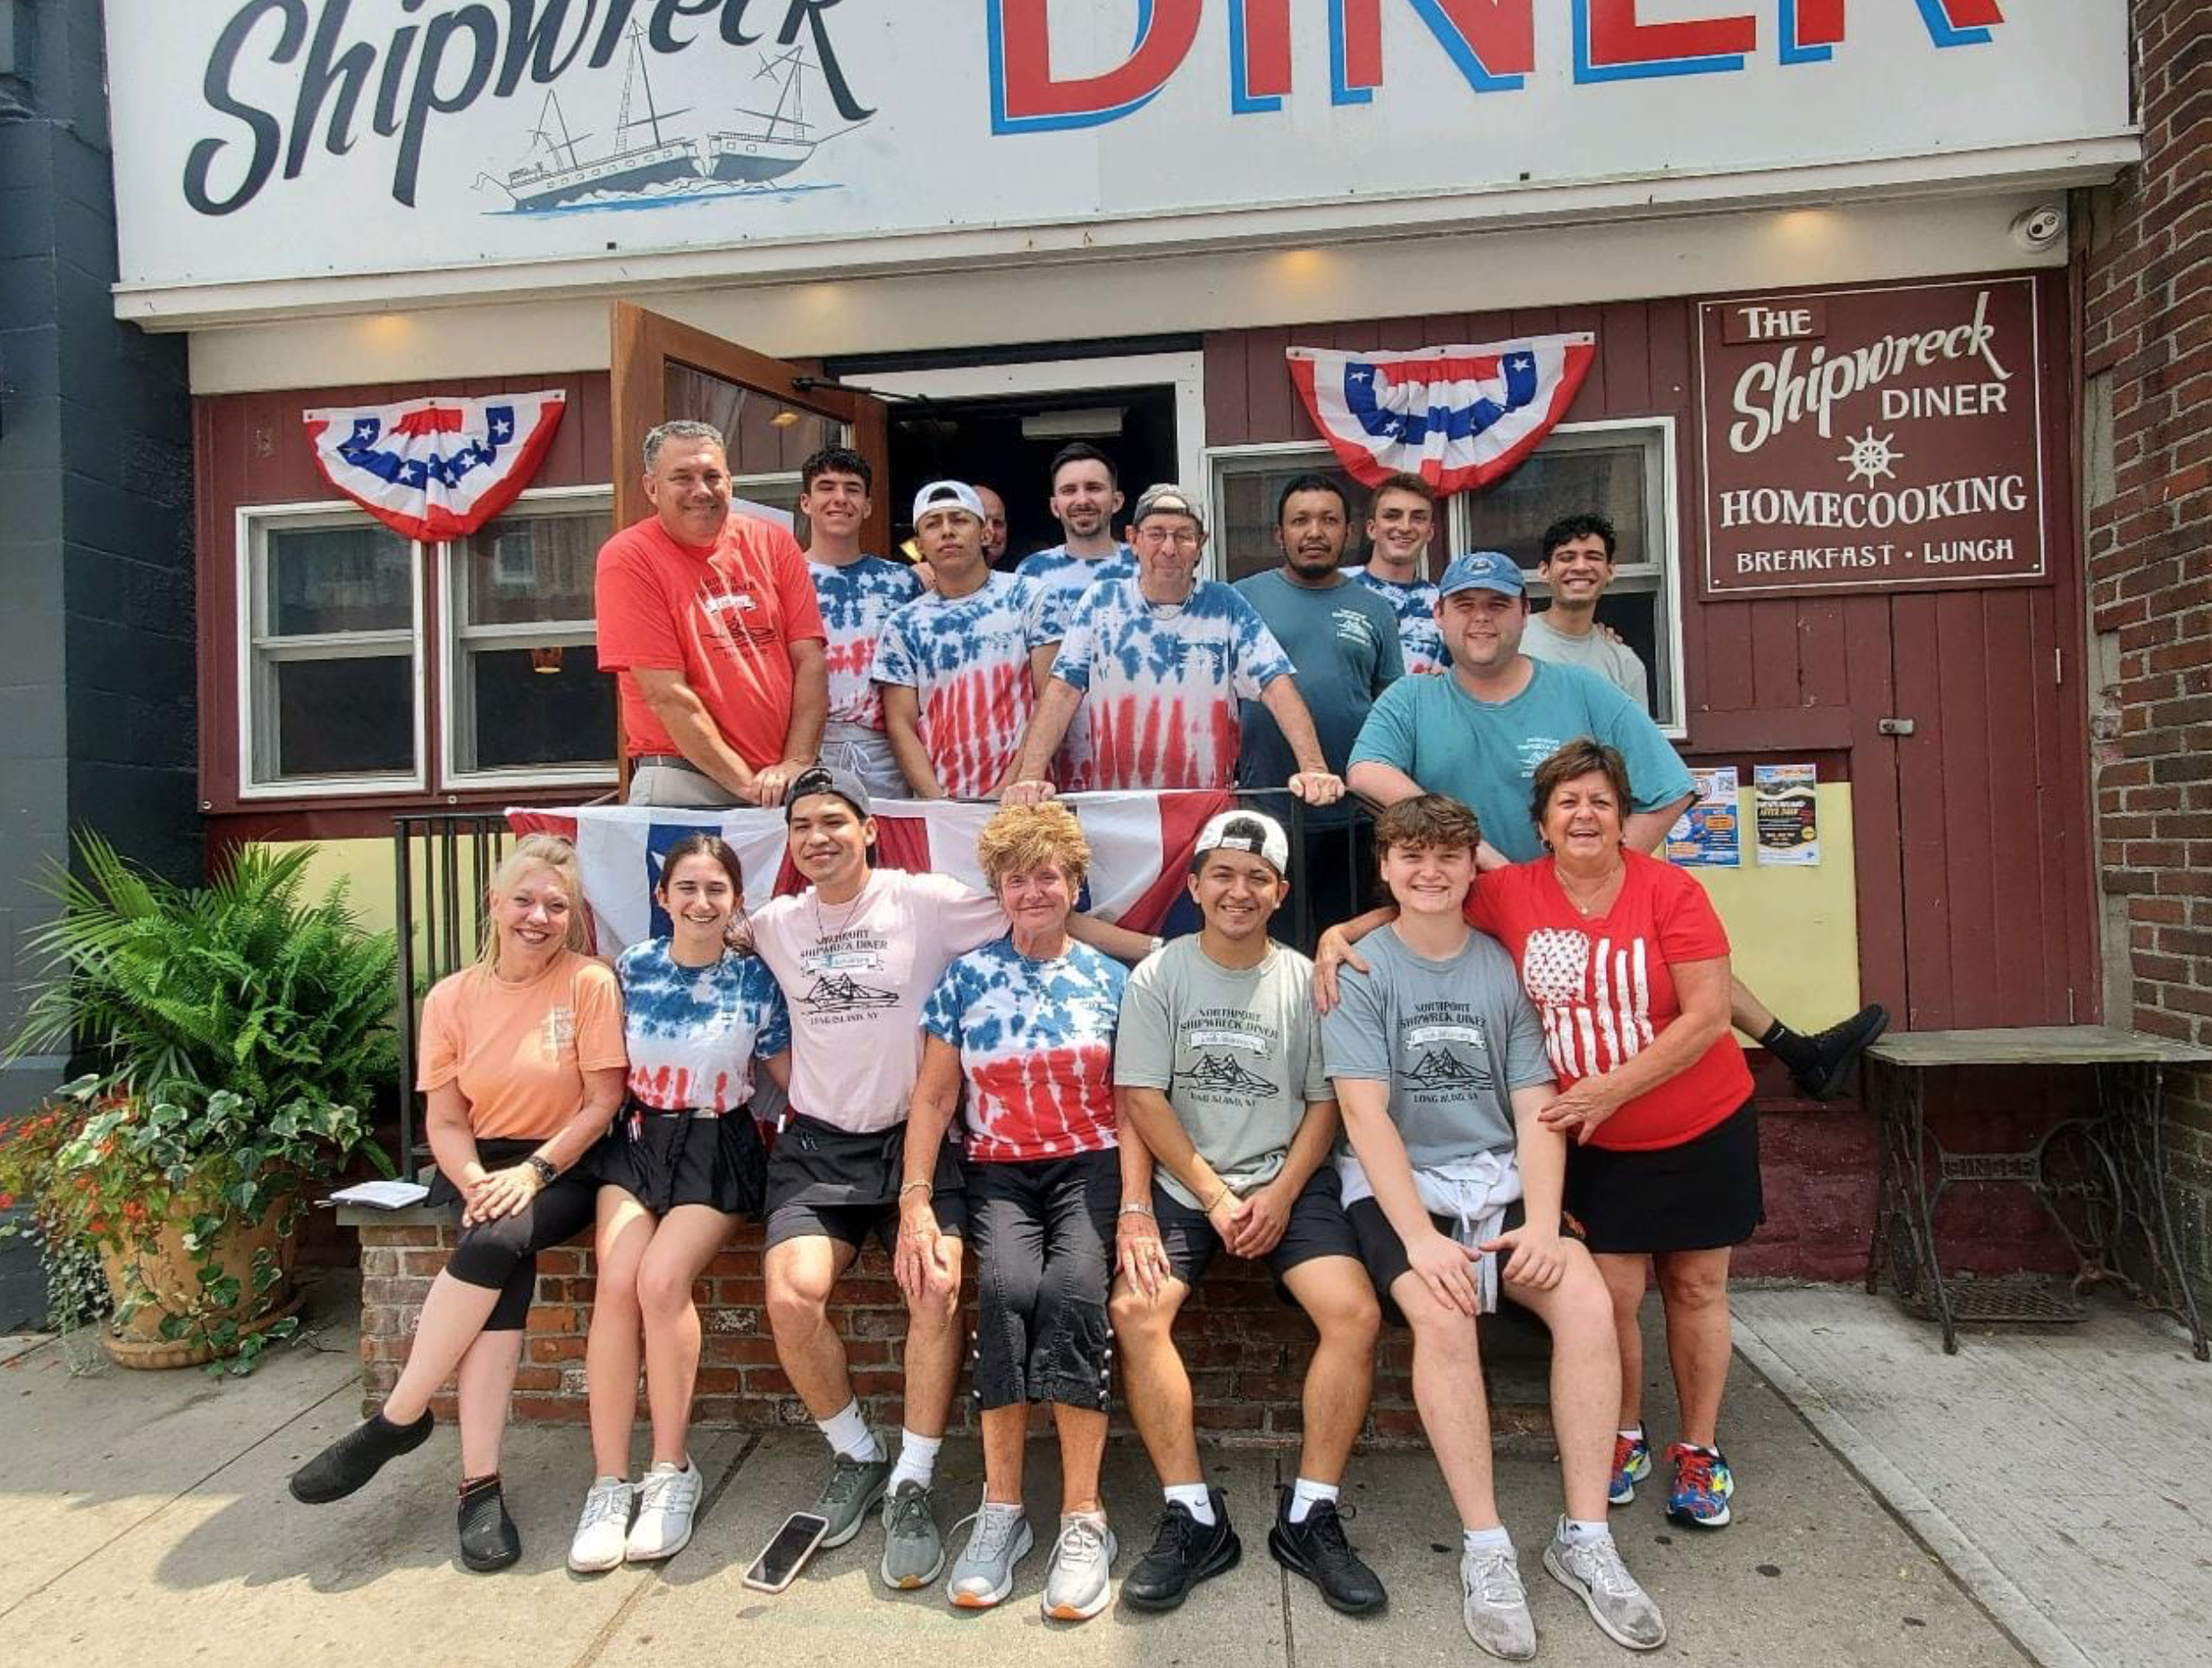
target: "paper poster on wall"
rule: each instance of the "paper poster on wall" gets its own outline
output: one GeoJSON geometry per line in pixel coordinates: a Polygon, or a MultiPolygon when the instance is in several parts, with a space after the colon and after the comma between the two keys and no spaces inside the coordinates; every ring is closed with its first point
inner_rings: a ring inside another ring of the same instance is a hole
{"type": "Polygon", "coordinates": [[[1682,867],[1735,868],[1742,866],[1739,769],[1731,765],[1693,771],[1696,797],[1668,833],[1666,848],[1667,861],[1682,867]]]}
{"type": "Polygon", "coordinates": [[[1813,763],[1755,764],[1754,769],[1757,863],[1761,866],[1818,866],[1820,861],[1817,805],[1817,771],[1813,763]]]}

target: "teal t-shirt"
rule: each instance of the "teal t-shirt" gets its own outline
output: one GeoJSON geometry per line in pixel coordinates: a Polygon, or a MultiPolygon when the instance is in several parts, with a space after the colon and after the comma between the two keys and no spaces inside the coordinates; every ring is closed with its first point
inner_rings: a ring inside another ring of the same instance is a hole
{"type": "Polygon", "coordinates": [[[1468,695],[1454,674],[1402,678],[1377,702],[1353,747],[1348,762],[1382,762],[1407,774],[1426,792],[1448,795],[1474,809],[1486,841],[1514,862],[1532,860],[1542,850],[1530,815],[1532,783],[1536,766],[1566,742],[1588,735],[1619,750],[1629,770],[1632,811],[1652,812],[1692,792],[1692,775],[1651,720],[1614,686],[1581,668],[1530,661],[1531,680],[1519,695],[1500,703],[1482,702],[1468,695]]]}
{"type": "MultiPolygon", "coordinates": [[[[1377,696],[1404,674],[1397,622],[1389,604],[1371,591],[1346,581],[1324,590],[1294,585],[1279,569],[1248,577],[1234,586],[1253,606],[1288,654],[1295,669],[1296,687],[1313,717],[1325,761],[1339,775],[1346,770],[1350,750],[1377,696]]],[[[1237,780],[1245,787],[1280,788],[1296,769],[1296,760],[1273,718],[1259,702],[1245,702],[1242,711],[1242,741],[1237,780]]],[[[1308,821],[1341,821],[1345,818],[1311,813],[1308,821]]]]}

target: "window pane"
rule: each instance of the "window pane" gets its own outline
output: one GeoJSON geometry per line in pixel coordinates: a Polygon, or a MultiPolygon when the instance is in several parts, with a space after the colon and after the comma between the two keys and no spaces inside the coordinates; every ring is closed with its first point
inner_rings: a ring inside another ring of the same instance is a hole
{"type": "Polygon", "coordinates": [[[594,577],[597,551],[611,533],[611,512],[603,507],[571,514],[507,516],[494,520],[468,538],[461,609],[464,625],[498,625],[587,620],[594,619],[594,577]]]}
{"type": "Polygon", "coordinates": [[[274,746],[265,743],[256,776],[259,780],[329,776],[348,777],[390,774],[411,776],[415,771],[413,658],[401,655],[275,662],[271,668],[275,696],[274,746]]]}
{"type": "Polygon", "coordinates": [[[1544,528],[1566,514],[1595,512],[1611,520],[1617,533],[1617,564],[1644,564],[1655,560],[1646,521],[1645,448],[1634,442],[1615,446],[1541,448],[1499,484],[1467,497],[1473,548],[1504,550],[1532,571],[1541,560],[1540,541],[1544,528]]]}
{"type": "Polygon", "coordinates": [[[1327,451],[1224,463],[1220,469],[1214,532],[1216,553],[1230,583],[1280,565],[1281,556],[1274,538],[1277,501],[1283,488],[1300,475],[1317,474],[1337,484],[1347,493],[1350,509],[1346,564],[1364,563],[1369,557],[1364,531],[1370,490],[1355,481],[1327,451]]]}
{"type": "Polygon", "coordinates": [[[844,442],[844,425],[834,419],[779,400],[773,396],[694,367],[671,362],[665,368],[663,393],[668,418],[707,421],[725,434],[725,456],[731,476],[738,477],[789,472],[794,475],[805,459],[823,447],[844,442]]]}
{"type": "Polygon", "coordinates": [[[266,628],[273,636],[294,636],[412,628],[414,545],[381,524],[366,522],[360,525],[317,528],[271,527],[266,533],[266,628]]]}
{"type": "Polygon", "coordinates": [[[613,675],[597,670],[595,649],[587,644],[559,648],[474,650],[464,661],[472,721],[460,738],[459,764],[464,771],[542,767],[614,765],[615,685],[613,675]]]}

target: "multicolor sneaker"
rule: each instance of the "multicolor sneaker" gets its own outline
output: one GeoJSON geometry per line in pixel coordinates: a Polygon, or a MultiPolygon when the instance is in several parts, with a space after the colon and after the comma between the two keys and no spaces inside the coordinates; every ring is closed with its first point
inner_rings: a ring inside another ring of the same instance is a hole
{"type": "Polygon", "coordinates": [[[1677,1442],[1667,1448],[1665,1456],[1675,1467],[1674,1481],[1669,1493],[1667,1517],[1686,1526],[1714,1529],[1727,1526],[1732,1519],[1728,1502],[1734,1491],[1733,1475],[1721,1452],[1677,1442]]]}
{"type": "Polygon", "coordinates": [[[1651,1469],[1651,1453],[1647,1438],[1640,1432],[1633,1437],[1617,1434],[1611,1477],[1608,1487],[1608,1504],[1615,1506],[1631,1504],[1634,1499],[1636,1484],[1649,1478],[1651,1469]]]}

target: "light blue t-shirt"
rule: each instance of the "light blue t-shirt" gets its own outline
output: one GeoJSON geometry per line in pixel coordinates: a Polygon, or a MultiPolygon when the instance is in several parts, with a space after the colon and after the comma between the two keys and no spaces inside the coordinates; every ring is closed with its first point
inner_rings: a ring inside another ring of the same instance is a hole
{"type": "MultiPolygon", "coordinates": [[[[1312,717],[1328,768],[1342,774],[1351,748],[1377,696],[1404,673],[1397,623],[1389,604],[1365,588],[1347,581],[1321,590],[1296,584],[1277,569],[1244,579],[1234,587],[1253,607],[1292,661],[1298,692],[1312,717]]],[[[1242,710],[1243,734],[1237,780],[1245,787],[1280,788],[1298,766],[1272,715],[1258,702],[1245,702],[1242,710]]],[[[1309,821],[1338,822],[1350,820],[1350,806],[1307,814],[1309,821]]]]}
{"type": "Polygon", "coordinates": [[[1488,844],[1515,862],[1532,860],[1542,849],[1529,813],[1533,773],[1542,761],[1567,741],[1590,736],[1619,750],[1629,770],[1632,811],[1653,812],[1693,791],[1691,773],[1651,719],[1615,687],[1583,669],[1529,660],[1530,680],[1521,693],[1501,703],[1482,702],[1466,695],[1455,674],[1401,678],[1378,700],[1350,754],[1350,765],[1370,761],[1387,763],[1408,775],[1426,792],[1449,795],[1474,810],[1488,844]]]}

